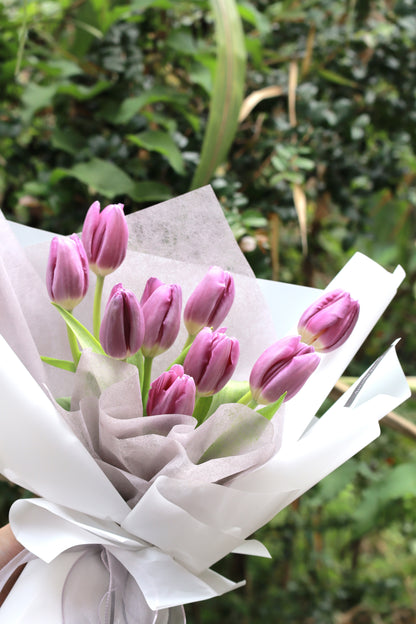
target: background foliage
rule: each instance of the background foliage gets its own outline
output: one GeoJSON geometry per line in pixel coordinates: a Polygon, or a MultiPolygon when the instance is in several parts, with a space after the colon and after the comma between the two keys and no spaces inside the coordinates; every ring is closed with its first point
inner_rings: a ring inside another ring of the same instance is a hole
{"type": "MultiPolygon", "coordinates": [[[[185,192],[201,183],[212,183],[238,241],[258,276],[322,287],[356,250],[364,252],[390,269],[401,262],[408,276],[391,310],[386,314],[349,373],[357,374],[399,334],[403,336],[400,355],[408,375],[415,375],[415,290],[416,108],[416,6],[414,0],[282,0],[278,2],[267,0],[125,0],[124,4],[108,0],[4,1],[0,5],[0,200],[5,215],[30,225],[68,234],[79,228],[92,197],[105,203],[122,201],[129,212],[185,192]]],[[[415,622],[415,517],[416,463],[413,442],[387,431],[379,441],[335,473],[259,533],[274,555],[274,562],[231,558],[219,567],[234,578],[248,577],[248,588],[189,610],[190,623],[271,621],[317,623],[415,622]]],[[[4,511],[15,494],[5,485],[1,494],[4,511]]]]}

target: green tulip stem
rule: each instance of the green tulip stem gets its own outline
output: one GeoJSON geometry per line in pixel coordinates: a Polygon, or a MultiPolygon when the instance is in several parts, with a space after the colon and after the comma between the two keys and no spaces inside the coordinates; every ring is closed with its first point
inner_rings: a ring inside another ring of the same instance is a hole
{"type": "Polygon", "coordinates": [[[193,415],[196,419],[198,423],[198,426],[202,424],[206,419],[213,400],[213,395],[209,396],[202,396],[197,398],[194,410],[193,415]]]}
{"type": "Polygon", "coordinates": [[[241,397],[237,402],[237,403],[246,405],[250,405],[251,408],[251,406],[250,404],[253,400],[256,405],[256,403],[252,397],[251,390],[247,390],[249,391],[241,397]]]}
{"type": "Polygon", "coordinates": [[[252,409],[256,408],[258,404],[256,400],[252,397],[251,391],[250,390],[238,400],[237,403],[245,405],[252,409]]]}
{"type": "Polygon", "coordinates": [[[170,370],[175,364],[177,364],[183,365],[184,362],[187,354],[189,351],[192,344],[192,340],[190,344],[185,344],[184,348],[178,357],[173,361],[169,367],[170,370]]]}
{"type": "Polygon", "coordinates": [[[79,348],[78,345],[76,337],[74,333],[71,328],[67,324],[67,330],[68,340],[75,367],[77,366],[80,358],[81,353],[79,348]]]}
{"type": "Polygon", "coordinates": [[[153,360],[153,357],[145,356],[144,359],[142,390],[143,415],[146,415],[146,408],[151,378],[151,372],[153,360]]]}
{"type": "Polygon", "coordinates": [[[194,335],[188,334],[186,341],[184,345],[183,350],[184,352],[187,348],[189,350],[190,345],[192,344],[196,337],[196,335],[194,335]]]}
{"type": "Polygon", "coordinates": [[[96,339],[99,340],[99,336],[101,320],[101,301],[102,297],[103,287],[105,276],[97,275],[95,290],[94,298],[93,311],[93,332],[96,339]]]}

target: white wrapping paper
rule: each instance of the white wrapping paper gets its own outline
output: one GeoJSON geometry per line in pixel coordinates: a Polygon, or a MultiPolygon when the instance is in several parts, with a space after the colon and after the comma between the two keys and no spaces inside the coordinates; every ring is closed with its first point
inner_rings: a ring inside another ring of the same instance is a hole
{"type": "MultiPolygon", "coordinates": [[[[0,611],[0,624],[55,624],[61,621],[62,593],[66,579],[82,552],[91,552],[84,565],[85,583],[80,585],[80,605],[105,584],[95,548],[100,544],[120,562],[135,580],[148,606],[156,613],[154,623],[174,624],[178,612],[168,608],[215,596],[240,586],[210,570],[212,565],[231,551],[269,556],[264,546],[246,538],[301,494],[379,435],[378,420],[408,397],[410,392],[393,347],[387,352],[360,389],[351,404],[346,403],[354,387],[318,420],[313,420],[317,410],[396,292],[405,272],[399,267],[392,275],[359,253],[353,258],[327,288],[342,287],[360,300],[360,318],[350,338],[338,351],[323,356],[321,364],[298,395],[279,410],[278,417],[282,427],[280,447],[264,465],[234,478],[224,485],[162,475],[156,478],[134,507],[129,506],[54,407],[48,393],[61,396],[71,387],[70,375],[64,381],[56,371],[46,370],[39,364],[38,351],[56,357],[68,357],[63,324],[44,304],[47,300],[42,280],[47,256],[44,243],[27,249],[28,264],[21,259],[16,264],[16,242],[10,242],[10,250],[2,251],[0,286],[7,302],[0,311],[0,327],[5,335],[0,341],[0,470],[7,478],[35,493],[40,498],[17,501],[11,509],[10,521],[17,540],[38,557],[27,566],[0,611]],[[23,280],[28,288],[37,291],[33,317],[23,291],[15,286],[23,280]],[[16,308],[20,314],[15,324],[1,322],[16,308]],[[11,295],[15,304],[7,307],[11,295]],[[22,334],[14,336],[21,324],[22,334]]],[[[238,296],[226,325],[241,341],[241,360],[235,379],[246,379],[257,356],[279,336],[294,331],[301,312],[317,297],[312,289],[256,281],[233,239],[211,190],[204,188],[130,217],[130,249],[122,274],[123,283],[140,293],[149,275],[184,285],[184,300],[212,263],[234,271],[238,296]],[[272,307],[272,316],[263,301],[262,290],[272,307]]],[[[182,334],[171,352],[161,359],[155,374],[174,359],[185,339],[182,334]]],[[[90,300],[81,304],[79,318],[88,325],[90,300]]],[[[106,293],[121,277],[120,269],[106,283],[106,293]]],[[[28,233],[17,227],[19,237],[28,233]]]]}

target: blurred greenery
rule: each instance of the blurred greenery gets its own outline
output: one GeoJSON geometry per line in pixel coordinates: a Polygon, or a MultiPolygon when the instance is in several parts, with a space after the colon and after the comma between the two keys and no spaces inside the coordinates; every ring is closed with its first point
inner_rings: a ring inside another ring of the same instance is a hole
{"type": "MultiPolygon", "coordinates": [[[[390,271],[400,262],[408,275],[393,303],[348,371],[355,376],[399,335],[403,338],[398,350],[407,375],[415,375],[416,179],[416,4],[414,0],[193,0],[47,0],[4,0],[0,5],[0,201],[5,216],[26,224],[68,234],[80,228],[88,203],[97,198],[104,203],[123,202],[128,213],[188,191],[199,183],[211,182],[238,242],[258,276],[323,287],[356,251],[364,252],[390,271]]],[[[233,578],[248,578],[247,588],[188,610],[189,623],[270,621],[343,624],[416,622],[415,443],[386,428],[379,440],[282,513],[258,535],[272,551],[273,561],[231,557],[218,567],[233,578]]],[[[0,500],[3,521],[11,499],[19,494],[1,482],[0,500]]],[[[414,420],[414,403],[407,404],[404,414],[414,420]]]]}

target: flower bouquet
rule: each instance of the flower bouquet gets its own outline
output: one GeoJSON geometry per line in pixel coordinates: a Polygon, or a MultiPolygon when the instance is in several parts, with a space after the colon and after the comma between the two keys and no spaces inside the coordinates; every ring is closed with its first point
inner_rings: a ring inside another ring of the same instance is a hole
{"type": "Polygon", "coordinates": [[[378,420],[409,396],[409,391],[394,350],[391,346],[323,416],[315,417],[319,407],[395,293],[405,273],[399,266],[392,275],[359,253],[351,259],[322,294],[311,289],[257,281],[234,240],[211,189],[206,187],[125,218],[119,204],[101,211],[96,201],[88,212],[81,237],[58,238],[22,249],[3,218],[0,222],[1,255],[0,260],[0,471],[6,478],[37,495],[12,504],[10,526],[25,549],[0,572],[1,584],[22,564],[26,566],[0,610],[0,624],[154,623],[178,624],[185,621],[183,605],[222,594],[242,585],[243,580],[230,581],[209,568],[230,552],[269,556],[265,547],[248,536],[312,486],[379,435],[378,420]],[[275,309],[273,319],[262,293],[262,288],[275,309]]]}

